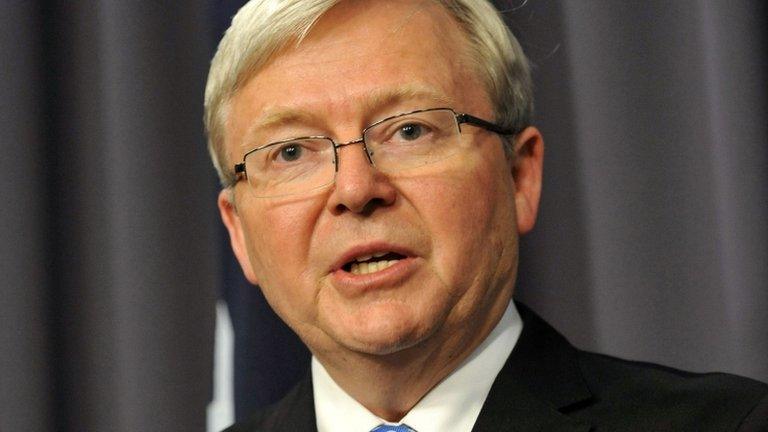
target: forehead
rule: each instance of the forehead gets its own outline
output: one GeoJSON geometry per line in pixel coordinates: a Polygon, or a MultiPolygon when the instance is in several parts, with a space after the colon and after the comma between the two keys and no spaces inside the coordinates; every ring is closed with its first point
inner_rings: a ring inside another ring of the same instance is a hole
{"type": "Polygon", "coordinates": [[[349,0],[338,4],[321,17],[300,45],[291,45],[254,74],[234,96],[230,105],[229,136],[237,140],[263,125],[283,122],[287,119],[304,122],[327,120],[335,122],[354,119],[360,122],[373,121],[387,109],[415,109],[432,107],[439,100],[450,103],[454,109],[479,111],[471,103],[474,93],[483,93],[479,81],[470,71],[465,38],[454,19],[442,6],[431,0],[418,1],[408,0],[369,1],[349,0]],[[417,106],[402,106],[409,103],[417,106]]]}

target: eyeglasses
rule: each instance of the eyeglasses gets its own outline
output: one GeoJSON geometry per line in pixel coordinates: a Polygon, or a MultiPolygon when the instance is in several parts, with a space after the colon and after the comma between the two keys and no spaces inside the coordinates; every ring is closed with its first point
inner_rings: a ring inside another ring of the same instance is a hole
{"type": "Polygon", "coordinates": [[[467,124],[476,126],[501,135],[513,135],[517,132],[465,113],[457,113],[451,108],[434,108],[414,111],[393,116],[377,121],[364,129],[360,138],[339,144],[327,136],[310,136],[294,138],[271,143],[256,148],[245,153],[243,161],[234,166],[236,182],[246,177],[255,197],[270,198],[302,194],[334,183],[339,163],[338,148],[361,143],[369,162],[381,172],[389,174],[411,170],[443,160],[458,153],[462,148],[460,124],[467,124]]]}

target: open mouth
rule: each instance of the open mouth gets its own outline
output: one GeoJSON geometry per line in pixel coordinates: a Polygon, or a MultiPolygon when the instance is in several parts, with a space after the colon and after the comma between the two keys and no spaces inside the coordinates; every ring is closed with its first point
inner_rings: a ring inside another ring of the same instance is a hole
{"type": "Polygon", "coordinates": [[[343,270],[352,274],[359,275],[368,274],[381,271],[392,266],[400,260],[406,257],[402,255],[394,252],[381,252],[369,255],[360,256],[342,266],[343,270]]]}

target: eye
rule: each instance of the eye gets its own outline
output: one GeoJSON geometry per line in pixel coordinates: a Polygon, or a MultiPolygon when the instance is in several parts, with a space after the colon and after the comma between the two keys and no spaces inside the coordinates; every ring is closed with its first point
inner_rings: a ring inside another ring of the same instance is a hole
{"type": "Polygon", "coordinates": [[[397,132],[399,138],[406,141],[412,141],[417,139],[421,137],[424,132],[424,126],[414,123],[408,123],[400,127],[397,132]]]}
{"type": "Polygon", "coordinates": [[[329,153],[333,154],[333,147],[331,142],[326,139],[299,138],[275,143],[265,147],[265,153],[261,163],[264,169],[293,169],[299,167],[307,168],[313,165],[329,160],[329,153]]]}
{"type": "MultiPolygon", "coordinates": [[[[379,145],[394,146],[406,148],[421,148],[435,143],[436,139],[440,137],[445,127],[445,120],[439,117],[443,114],[435,110],[410,113],[395,116],[378,123],[366,130],[366,141],[372,145],[368,148],[374,148],[379,145]]],[[[453,121],[452,117],[448,117],[449,122],[453,121]]]]}
{"type": "Polygon", "coordinates": [[[276,154],[276,159],[286,162],[292,162],[300,159],[304,151],[304,149],[300,144],[296,143],[288,143],[281,146],[276,154]]]}

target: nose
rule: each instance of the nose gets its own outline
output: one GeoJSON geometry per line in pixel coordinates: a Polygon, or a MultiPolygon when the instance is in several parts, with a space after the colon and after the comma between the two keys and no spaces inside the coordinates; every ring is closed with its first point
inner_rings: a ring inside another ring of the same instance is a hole
{"type": "Polygon", "coordinates": [[[328,209],[335,214],[350,212],[358,214],[370,214],[378,208],[389,206],[395,201],[397,191],[387,177],[373,166],[362,142],[352,142],[337,148],[337,169],[334,187],[328,201],[328,209]]]}

